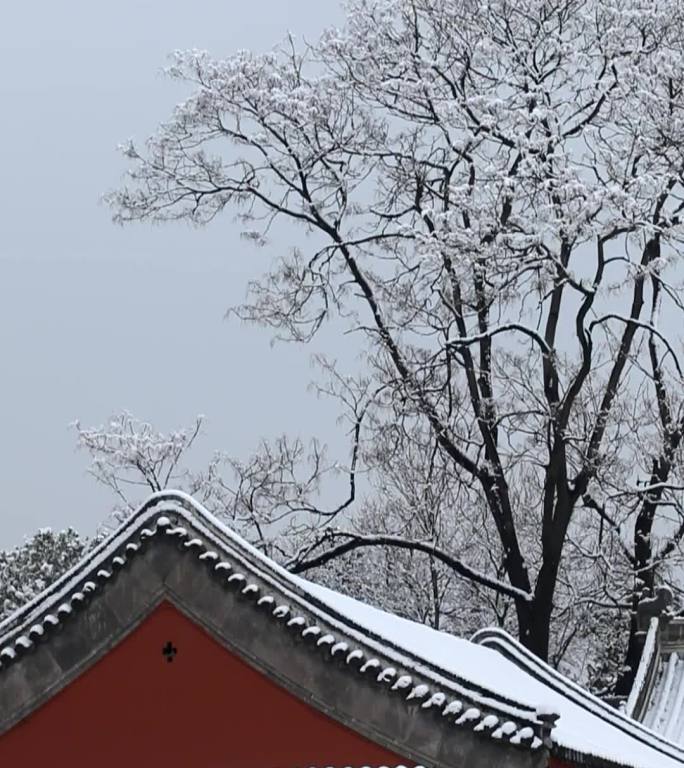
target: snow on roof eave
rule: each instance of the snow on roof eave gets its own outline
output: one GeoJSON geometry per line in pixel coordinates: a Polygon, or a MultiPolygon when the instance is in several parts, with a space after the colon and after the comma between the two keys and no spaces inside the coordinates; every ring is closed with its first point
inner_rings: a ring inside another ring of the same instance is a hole
{"type": "MultiPolygon", "coordinates": [[[[0,624],[0,675],[3,663],[11,663],[59,622],[60,609],[71,611],[86,602],[87,595],[108,579],[115,568],[124,568],[129,553],[133,554],[139,547],[131,542],[137,536],[141,541],[161,533],[180,535],[186,549],[194,546],[206,554],[211,545],[276,591],[279,599],[285,598],[331,627],[345,639],[365,648],[369,663],[379,664],[368,652],[385,658],[386,670],[379,666],[378,682],[387,684],[386,672],[397,674],[397,668],[407,670],[429,684],[413,685],[407,697],[428,696],[422,707],[439,706],[458,725],[465,724],[494,738],[538,748],[548,739],[548,723],[537,717],[534,706],[516,701],[493,690],[487,690],[433,664],[429,658],[422,657],[393,639],[375,633],[349,615],[306,588],[307,582],[287,572],[238,536],[185,493],[166,491],[152,496],[121,526],[83,558],[78,564],[39,595],[0,624]],[[193,538],[180,523],[185,523],[205,540],[193,538]],[[460,709],[448,709],[462,699],[464,712],[459,718],[460,709]],[[175,526],[167,516],[175,517],[175,526]]],[[[408,683],[398,679],[397,684],[412,685],[410,676],[404,675],[408,683]]]]}
{"type": "MultiPolygon", "coordinates": [[[[150,525],[165,511],[180,515],[230,555],[242,559],[245,565],[253,565],[255,560],[277,586],[306,600],[317,613],[325,612],[325,617],[346,625],[347,630],[361,639],[375,641],[385,650],[391,650],[405,655],[416,663],[458,683],[473,693],[492,696],[492,702],[517,709],[516,715],[534,717],[535,708],[525,703],[484,688],[436,665],[429,659],[413,652],[394,639],[378,633],[356,621],[352,611],[341,611],[320,595],[323,591],[335,594],[332,590],[325,590],[292,574],[238,535],[186,493],[172,490],[154,493],[116,530],[66,573],[29,602],[0,623],[0,648],[10,635],[16,634],[20,627],[30,627],[50,605],[57,603],[73,591],[84,575],[100,567],[140,530],[150,525]],[[217,538],[205,524],[215,529],[221,535],[217,538]],[[170,503],[172,510],[166,509],[170,503]]],[[[349,599],[346,603],[356,602],[349,599]]]]}
{"type": "Polygon", "coordinates": [[[642,721],[649,700],[651,696],[655,677],[654,673],[657,666],[659,651],[658,637],[659,633],[659,620],[658,616],[653,616],[650,620],[636,673],[624,710],[627,716],[637,721],[642,721]]]}
{"type": "Polygon", "coordinates": [[[254,547],[239,537],[199,504],[189,495],[181,491],[165,490],[152,494],[116,529],[96,546],[85,554],[74,566],[53,582],[44,590],[0,622],[0,644],[17,626],[31,623],[31,618],[43,612],[46,604],[56,602],[60,596],[66,596],[78,581],[80,576],[103,564],[140,530],[149,525],[161,514],[161,505],[170,504],[174,506],[174,512],[182,514],[190,523],[195,516],[206,521],[219,530],[225,538],[275,570],[285,571],[254,547]]]}
{"type": "MultiPolygon", "coordinates": [[[[626,735],[636,740],[645,746],[684,764],[684,748],[664,737],[606,703],[563,675],[535,656],[517,640],[498,628],[491,628],[477,631],[470,640],[486,647],[496,650],[534,678],[612,728],[616,728],[626,735]]],[[[585,760],[589,757],[595,760],[598,756],[593,753],[584,751],[569,743],[560,743],[555,732],[551,737],[555,745],[553,751],[561,757],[574,761],[585,760]]],[[[617,762],[598,755],[600,762],[595,765],[620,766],[632,763],[617,762]]]]}
{"type": "Polygon", "coordinates": [[[0,622],[0,645],[2,645],[18,626],[31,624],[31,618],[43,612],[46,605],[51,604],[61,597],[65,597],[78,581],[81,574],[86,573],[93,568],[104,563],[127,539],[132,537],[142,524],[159,513],[150,509],[150,504],[156,503],[156,497],[163,494],[153,494],[123,523],[112,533],[84,555],[76,564],[29,601],[25,603],[0,622]]]}

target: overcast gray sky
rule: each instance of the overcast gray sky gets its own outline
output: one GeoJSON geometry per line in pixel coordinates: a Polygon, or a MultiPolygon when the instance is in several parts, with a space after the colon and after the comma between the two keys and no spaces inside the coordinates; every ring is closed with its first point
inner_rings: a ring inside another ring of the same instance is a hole
{"type": "Polygon", "coordinates": [[[140,225],[122,229],[114,226],[99,197],[117,184],[126,165],[114,148],[127,138],[145,139],[184,94],[159,74],[169,52],[177,48],[201,48],[222,56],[240,48],[269,49],[288,32],[313,40],[324,27],[343,19],[337,0],[162,0],[120,0],[109,4],[82,0],[28,0],[5,4],[0,32],[1,163],[0,206],[0,429],[0,549],[15,544],[41,526],[74,526],[89,534],[108,511],[109,497],[85,474],[86,456],[77,452],[69,423],[79,417],[86,426],[103,423],[111,413],[124,408],[164,429],[185,425],[201,412],[208,420],[197,461],[216,447],[241,455],[254,447],[259,437],[291,431],[339,442],[333,407],[305,391],[312,374],[306,363],[308,350],[269,345],[269,332],[222,320],[227,307],[240,301],[249,275],[260,271],[276,249],[257,251],[239,238],[239,227],[226,217],[205,230],[140,225]]]}

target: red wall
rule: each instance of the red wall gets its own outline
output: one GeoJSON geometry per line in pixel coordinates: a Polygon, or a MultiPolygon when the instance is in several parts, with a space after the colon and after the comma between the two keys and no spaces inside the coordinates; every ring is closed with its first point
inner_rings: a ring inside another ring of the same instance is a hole
{"type": "Polygon", "coordinates": [[[205,632],[171,606],[165,603],[115,649],[33,714],[0,738],[0,766],[68,766],[72,768],[275,768],[338,765],[397,765],[402,760],[306,705],[224,649],[205,632]],[[170,664],[161,650],[169,640],[179,650],[170,664]]]}

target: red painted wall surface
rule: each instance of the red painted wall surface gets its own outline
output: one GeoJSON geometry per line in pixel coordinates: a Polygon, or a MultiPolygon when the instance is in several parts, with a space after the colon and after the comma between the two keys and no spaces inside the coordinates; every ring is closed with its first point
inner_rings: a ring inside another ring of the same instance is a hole
{"type": "Polygon", "coordinates": [[[285,768],[337,765],[395,765],[404,761],[311,708],[224,649],[205,632],[170,605],[164,604],[110,653],[33,714],[0,738],[0,768],[52,766],[78,768],[285,768]],[[178,652],[169,663],[161,650],[170,640],[178,652]]]}

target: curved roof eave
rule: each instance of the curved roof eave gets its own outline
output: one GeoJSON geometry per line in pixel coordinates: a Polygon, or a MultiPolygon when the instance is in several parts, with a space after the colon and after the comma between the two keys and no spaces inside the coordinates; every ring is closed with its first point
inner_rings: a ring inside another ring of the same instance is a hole
{"type": "MultiPolygon", "coordinates": [[[[157,588],[174,594],[191,614],[202,609],[194,604],[209,598],[184,588],[183,580],[206,579],[228,599],[239,600],[240,611],[248,604],[307,647],[314,658],[335,658],[342,673],[373,696],[381,693],[387,701],[402,701],[403,710],[420,713],[422,727],[433,729],[435,745],[442,743],[445,727],[460,754],[459,738],[473,753],[473,737],[484,755],[494,749],[504,749],[511,758],[510,765],[535,766],[543,764],[551,724],[531,706],[439,663],[419,645],[403,642],[404,629],[395,635],[393,621],[404,622],[420,631],[427,629],[372,609],[293,576],[240,538],[188,496],[178,492],[163,492],[148,499],[126,522],[45,591],[0,624],[0,685],[11,677],[12,668],[30,659],[33,651],[59,641],[57,629],[87,611],[87,606],[109,591],[144,558],[144,550],[153,550],[156,542],[171,542],[185,554],[174,559],[188,564],[182,576],[167,575],[157,588]],[[371,622],[368,611],[374,612],[371,622]]],[[[440,764],[439,755],[411,752],[410,744],[395,743],[391,732],[384,743],[392,749],[407,750],[411,756],[440,764]]],[[[484,649],[460,640],[459,652],[481,654],[484,649]]],[[[60,684],[59,669],[47,695],[69,681],[66,672],[60,684]]],[[[40,703],[38,694],[26,701],[22,716],[40,703]]],[[[3,729],[2,699],[0,695],[0,733],[17,720],[6,717],[3,729]]],[[[444,642],[449,636],[428,629],[430,641],[444,642]]],[[[214,613],[225,613],[223,602],[213,603],[214,613]]],[[[461,659],[464,673],[468,672],[468,658],[461,659]]],[[[211,630],[220,635],[218,623],[211,630]]],[[[375,734],[383,737],[381,725],[375,734]]]]}
{"type": "Polygon", "coordinates": [[[552,753],[571,762],[609,768],[625,767],[646,768],[666,768],[684,765],[684,749],[601,700],[536,657],[519,642],[500,629],[492,628],[475,632],[472,641],[498,652],[525,673],[527,679],[535,682],[528,684],[529,690],[545,696],[548,705],[561,715],[552,734],[552,753]]]}

